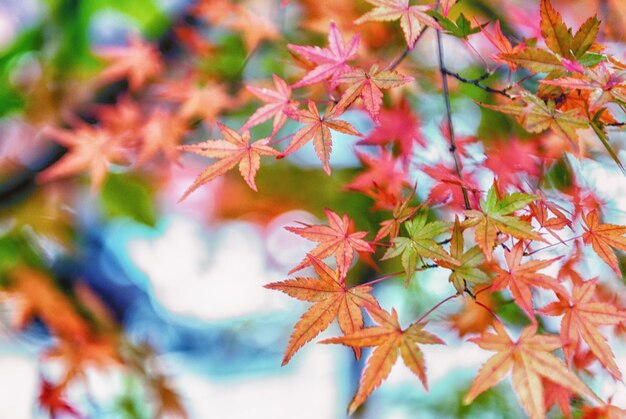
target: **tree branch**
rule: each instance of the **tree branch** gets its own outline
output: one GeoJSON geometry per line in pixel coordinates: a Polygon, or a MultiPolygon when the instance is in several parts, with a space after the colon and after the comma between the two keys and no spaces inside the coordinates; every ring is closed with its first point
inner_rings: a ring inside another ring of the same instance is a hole
{"type": "Polygon", "coordinates": [[[491,73],[486,73],[482,76],[476,79],[468,79],[462,76],[457,73],[450,71],[444,67],[443,72],[448,75],[464,83],[473,85],[485,91],[492,93],[499,94],[508,98],[512,100],[512,96],[505,92],[511,87],[509,87],[501,90],[492,88],[479,83],[491,75],[491,73]]]}
{"type": "MultiPolygon", "coordinates": [[[[438,53],[439,67],[442,79],[443,88],[446,110],[450,143],[450,147],[449,149],[452,154],[454,161],[457,175],[462,182],[463,179],[459,159],[457,152],[456,144],[453,127],[451,106],[446,69],[445,70],[441,31],[437,29],[437,41],[438,53]]],[[[467,190],[464,186],[461,186],[465,207],[467,210],[471,210],[471,207],[467,190]]]]}

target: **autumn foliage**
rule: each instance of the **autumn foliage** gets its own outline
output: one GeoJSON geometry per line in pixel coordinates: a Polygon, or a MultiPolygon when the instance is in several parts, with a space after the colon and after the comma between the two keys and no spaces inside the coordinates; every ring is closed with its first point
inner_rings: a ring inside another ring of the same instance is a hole
{"type": "MultiPolygon", "coordinates": [[[[445,327],[492,355],[479,369],[462,402],[468,404],[509,376],[522,409],[532,418],[544,418],[554,404],[568,418],[574,409],[586,418],[625,418],[626,411],[599,394],[591,379],[624,380],[612,344],[625,335],[626,323],[622,251],[626,251],[626,226],[613,223],[610,206],[587,184],[581,162],[596,161],[618,173],[617,182],[626,183],[626,173],[620,157],[626,109],[626,66],[624,60],[624,22],[609,13],[624,6],[618,1],[580,1],[570,7],[589,16],[572,28],[562,16],[572,17],[568,2],[532,1],[531,17],[514,1],[481,1],[337,0],[326,6],[307,0],[275,1],[275,13],[298,9],[305,37],[284,39],[274,16],[253,11],[247,1],[201,0],[187,11],[196,23],[180,22],[171,35],[179,50],[174,58],[140,35],[129,37],[127,45],[94,50],[103,67],[88,87],[92,96],[113,84],[124,83],[124,91],[108,104],[92,105],[87,119],[68,103],[68,109],[37,124],[39,134],[62,147],[62,154],[36,173],[37,187],[50,188],[88,176],[92,197],[100,192],[111,174],[122,169],[155,177],[156,188],[164,187],[173,167],[201,161],[205,166],[179,195],[166,198],[184,205],[220,179],[227,183],[224,201],[236,212],[267,194],[271,209],[300,204],[275,194],[285,179],[266,180],[261,173],[292,164],[303,148],[313,149],[325,176],[337,176],[332,160],[339,143],[353,140],[356,168],[334,185],[336,192],[368,201],[368,214],[350,213],[320,201],[324,222],[294,225],[286,229],[312,245],[310,251],[281,280],[264,286],[310,304],[293,326],[281,365],[286,365],[336,320],[341,336],[322,338],[318,343],[348,346],[356,358],[367,356],[356,394],[347,407],[350,414],[367,404],[368,398],[383,384],[393,368],[408,368],[428,390],[428,360],[423,345],[446,345],[434,331],[445,327]],[[449,282],[448,296],[415,318],[400,318],[396,308],[379,303],[376,289],[393,281],[402,282],[408,293],[425,271],[442,271],[449,282]],[[235,34],[245,49],[244,67],[270,44],[281,61],[257,83],[211,67],[228,48],[205,36],[204,27],[217,27],[235,34]],[[459,106],[471,107],[480,123],[471,135],[455,117],[459,106]],[[457,300],[460,309],[436,320],[432,315],[457,300]],[[450,48],[457,54],[470,56],[460,68],[450,48]],[[514,32],[525,20],[527,38],[514,32]],[[512,307],[520,314],[514,319],[504,313],[512,307]],[[192,153],[205,159],[187,159],[192,153]]],[[[58,383],[42,378],[39,402],[50,413],[81,417],[64,395],[64,388],[90,367],[124,366],[139,375],[159,402],[156,413],[185,415],[184,407],[164,375],[148,366],[153,349],[130,342],[102,302],[88,288],[61,289],[42,264],[23,259],[3,269],[5,297],[20,301],[14,322],[19,330],[38,317],[57,340],[42,358],[63,360],[64,372],[58,383]]]]}

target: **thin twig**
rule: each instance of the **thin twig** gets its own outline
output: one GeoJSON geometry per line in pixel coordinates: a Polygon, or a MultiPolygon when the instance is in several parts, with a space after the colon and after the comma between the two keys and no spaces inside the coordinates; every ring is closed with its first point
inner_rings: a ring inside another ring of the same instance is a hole
{"type": "Polygon", "coordinates": [[[444,299],[438,303],[426,312],[415,321],[415,323],[419,323],[430,314],[435,310],[448,301],[449,301],[455,298],[460,294],[456,293],[444,299]]]}
{"type": "MultiPolygon", "coordinates": [[[[451,105],[446,71],[444,61],[443,49],[441,31],[437,29],[437,41],[438,51],[439,67],[442,78],[443,90],[445,101],[446,111],[448,123],[448,127],[450,142],[450,147],[449,149],[452,154],[454,161],[457,175],[461,181],[463,180],[456,144],[453,127],[451,105]]],[[[469,199],[468,192],[464,186],[461,186],[465,207],[467,210],[471,210],[471,207],[469,199]]]]}
{"type": "Polygon", "coordinates": [[[421,30],[412,46],[407,48],[395,59],[386,67],[385,71],[393,71],[408,55],[415,47],[429,26],[424,26],[421,30]]]}
{"type": "Polygon", "coordinates": [[[505,91],[509,89],[504,89],[500,90],[489,87],[479,83],[491,74],[487,73],[478,79],[468,79],[462,76],[457,73],[451,71],[444,67],[443,71],[446,74],[453,77],[458,80],[464,83],[473,85],[487,92],[499,94],[508,98],[511,99],[513,98],[505,91]]]}
{"type": "Polygon", "coordinates": [[[576,236],[565,240],[550,244],[540,248],[534,250],[530,252],[524,252],[523,255],[526,256],[530,256],[538,252],[549,248],[575,240],[580,238],[582,236],[576,236]]]}
{"type": "Polygon", "coordinates": [[[363,283],[358,285],[357,287],[368,286],[384,281],[384,280],[392,278],[404,274],[403,270],[402,272],[397,272],[389,274],[379,278],[377,278],[368,282],[363,283]]]}
{"type": "Polygon", "coordinates": [[[493,318],[503,324],[502,320],[499,317],[494,311],[481,302],[477,300],[475,300],[475,303],[486,310],[487,311],[488,311],[493,318]]]}

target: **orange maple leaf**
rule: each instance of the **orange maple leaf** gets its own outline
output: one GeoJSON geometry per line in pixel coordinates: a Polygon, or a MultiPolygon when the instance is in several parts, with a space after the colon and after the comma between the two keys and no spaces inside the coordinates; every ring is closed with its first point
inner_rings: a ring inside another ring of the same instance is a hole
{"type": "Polygon", "coordinates": [[[250,134],[247,130],[241,134],[222,124],[217,124],[224,138],[223,140],[210,139],[196,144],[179,146],[180,150],[191,152],[205,157],[216,158],[220,160],[206,168],[197,178],[178,201],[183,201],[189,194],[202,185],[225,173],[237,165],[242,176],[251,189],[256,190],[255,177],[260,165],[260,159],[262,155],[273,156],[278,155],[278,151],[268,145],[268,139],[262,139],[250,144],[250,134]]]}
{"type": "Polygon", "coordinates": [[[146,122],[140,129],[141,143],[137,161],[139,165],[147,163],[159,155],[162,155],[168,161],[174,161],[178,155],[178,151],[177,147],[187,130],[187,124],[177,115],[163,109],[159,108],[153,111],[146,122]]]}
{"type": "MultiPolygon", "coordinates": [[[[363,316],[360,307],[378,307],[378,302],[370,293],[373,287],[364,285],[347,288],[338,270],[334,270],[317,258],[309,254],[308,258],[319,278],[299,277],[265,285],[265,288],[281,291],[294,298],[301,300],[315,303],[302,316],[296,324],[292,333],[282,362],[283,366],[287,364],[296,352],[305,344],[310,341],[327,328],[336,317],[342,331],[348,336],[363,328],[363,316]]],[[[361,352],[356,348],[355,352],[358,358],[361,352]]]]}
{"type": "Polygon", "coordinates": [[[424,330],[425,323],[414,323],[405,329],[401,329],[396,311],[392,309],[391,315],[382,309],[374,307],[367,307],[368,312],[371,316],[380,326],[366,328],[345,336],[332,338],[321,341],[320,343],[340,343],[354,348],[369,347],[376,347],[367,361],[367,365],[362,375],[359,388],[348,408],[350,414],[354,412],[387,377],[396,361],[399,352],[405,364],[413,373],[417,375],[426,390],[428,390],[426,371],[423,354],[417,343],[428,344],[446,344],[440,338],[424,330]]]}
{"type": "Polygon", "coordinates": [[[332,135],[330,129],[350,135],[359,136],[360,134],[351,124],[345,121],[334,119],[334,114],[332,109],[328,109],[322,118],[314,102],[308,99],[308,110],[301,109],[294,111],[286,111],[288,116],[293,119],[307,125],[295,133],[290,143],[286,148],[279,156],[279,159],[297,150],[312,139],[317,154],[322,162],[325,172],[330,175],[331,171],[329,164],[330,155],[332,148],[332,135]]]}
{"type": "MultiPolygon", "coordinates": [[[[340,277],[341,282],[343,282],[346,274],[350,267],[354,257],[354,252],[374,252],[374,250],[367,241],[363,240],[368,232],[354,232],[354,223],[345,213],[342,218],[336,213],[328,209],[324,209],[329,222],[329,226],[321,225],[313,225],[303,224],[305,227],[284,227],[289,231],[299,235],[309,240],[320,243],[308,254],[318,259],[323,259],[334,254],[340,277]]],[[[307,266],[311,265],[311,260],[307,257],[288,273],[291,274],[307,266]]]]}
{"type": "Polygon", "coordinates": [[[235,107],[236,101],[228,92],[225,86],[212,81],[200,82],[193,74],[182,79],[163,82],[157,86],[157,93],[161,97],[179,104],[178,115],[184,119],[200,118],[211,123],[215,122],[219,115],[225,110],[231,109],[235,107]]]}
{"type": "Polygon", "coordinates": [[[618,261],[614,252],[611,248],[619,249],[626,252],[626,226],[610,224],[600,224],[598,212],[595,209],[582,216],[585,223],[583,237],[584,244],[591,244],[593,249],[599,257],[608,264],[619,277],[621,277],[618,261]]]}
{"type": "Polygon", "coordinates": [[[343,94],[336,106],[335,110],[335,114],[339,114],[346,110],[358,97],[361,97],[365,108],[374,120],[377,121],[382,105],[383,94],[381,89],[390,89],[411,82],[416,79],[409,76],[404,76],[395,71],[378,71],[376,64],[368,71],[359,68],[341,75],[338,79],[339,83],[350,83],[350,85],[343,94]]]}
{"type": "Polygon", "coordinates": [[[45,134],[49,135],[53,140],[68,149],[67,153],[56,163],[38,175],[38,180],[44,182],[78,174],[88,169],[91,177],[92,185],[92,191],[99,189],[103,183],[111,163],[121,163],[127,160],[127,149],[119,137],[112,137],[109,132],[103,129],[84,124],[72,130],[65,130],[54,128],[45,129],[45,134]]]}
{"type": "Polygon", "coordinates": [[[408,47],[412,49],[424,25],[430,26],[436,29],[442,29],[436,20],[431,16],[427,12],[433,9],[433,5],[417,5],[409,6],[409,0],[365,0],[376,7],[355,21],[356,25],[369,21],[393,21],[399,19],[408,47]]]}
{"type": "Polygon", "coordinates": [[[99,76],[102,81],[109,82],[124,78],[128,78],[129,87],[131,91],[137,91],[145,85],[147,81],[159,75],[163,69],[163,65],[158,51],[155,47],[148,43],[143,41],[139,36],[135,35],[130,37],[128,46],[118,47],[110,47],[100,48],[97,52],[98,55],[110,61],[110,63],[99,76]]]}
{"type": "Polygon", "coordinates": [[[559,301],[551,303],[538,311],[539,313],[551,316],[563,315],[561,322],[560,334],[563,342],[563,350],[566,360],[569,364],[578,350],[581,338],[585,341],[593,354],[615,379],[621,380],[622,375],[614,359],[614,355],[606,340],[597,328],[598,325],[615,325],[626,320],[626,312],[609,303],[594,301],[597,280],[592,280],[573,286],[571,297],[566,294],[558,293],[559,301]]]}
{"type": "Polygon", "coordinates": [[[575,374],[570,371],[562,361],[550,353],[562,346],[561,339],[557,336],[536,334],[537,326],[533,324],[525,328],[517,341],[513,341],[502,324],[494,321],[493,327],[496,334],[485,332],[479,337],[469,339],[483,349],[498,352],[481,367],[464,400],[464,404],[469,404],[480,394],[500,382],[508,372],[512,369],[513,386],[522,405],[532,419],[544,418],[546,413],[544,398],[544,388],[541,380],[542,376],[596,402],[602,402],[575,374]]]}
{"type": "Polygon", "coordinates": [[[536,321],[533,308],[531,287],[539,287],[557,292],[565,293],[564,288],[558,284],[556,279],[536,271],[550,266],[556,259],[544,260],[532,260],[522,264],[521,262],[524,252],[523,241],[519,241],[510,251],[506,251],[504,256],[507,264],[508,270],[503,269],[500,266],[494,265],[495,276],[491,287],[491,291],[499,291],[508,287],[514,300],[533,322],[536,321]]]}

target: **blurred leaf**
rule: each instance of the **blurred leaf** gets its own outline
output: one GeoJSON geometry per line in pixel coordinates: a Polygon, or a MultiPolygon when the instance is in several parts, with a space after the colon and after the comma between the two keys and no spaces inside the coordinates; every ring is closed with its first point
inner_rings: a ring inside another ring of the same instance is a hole
{"type": "Polygon", "coordinates": [[[104,212],[110,217],[129,217],[139,222],[152,226],[156,223],[156,216],[153,204],[153,199],[145,183],[135,176],[115,174],[108,175],[101,193],[101,201],[104,212]]]}

